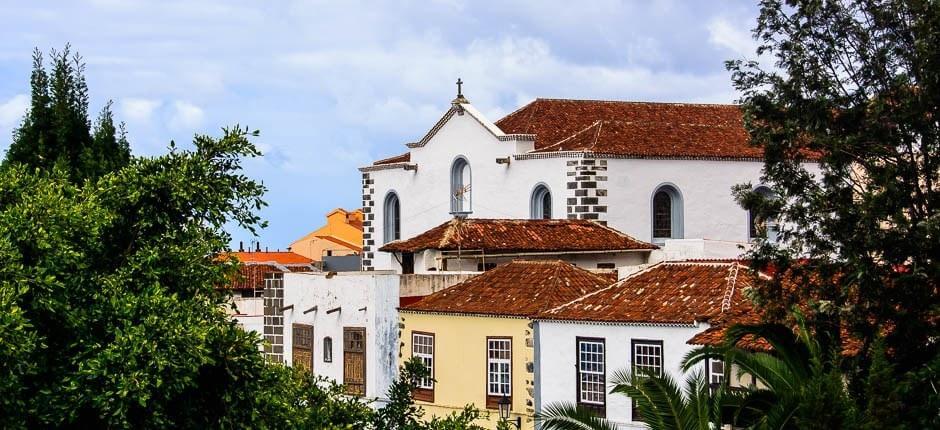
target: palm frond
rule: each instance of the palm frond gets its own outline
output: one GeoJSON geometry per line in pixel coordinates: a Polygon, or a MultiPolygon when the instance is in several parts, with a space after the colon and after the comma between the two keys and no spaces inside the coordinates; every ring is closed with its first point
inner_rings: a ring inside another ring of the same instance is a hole
{"type": "Polygon", "coordinates": [[[667,430],[680,429],[684,427],[682,412],[687,406],[681,390],[674,379],[667,374],[660,375],[652,374],[645,375],[632,373],[625,371],[616,371],[613,376],[614,386],[611,392],[627,395],[637,403],[636,407],[642,418],[651,428],[667,430]]]}
{"type": "Polygon", "coordinates": [[[541,413],[536,414],[535,420],[540,423],[540,428],[544,430],[617,430],[617,426],[604,418],[598,417],[596,413],[590,410],[580,407],[568,402],[561,402],[547,405],[541,413]]]}

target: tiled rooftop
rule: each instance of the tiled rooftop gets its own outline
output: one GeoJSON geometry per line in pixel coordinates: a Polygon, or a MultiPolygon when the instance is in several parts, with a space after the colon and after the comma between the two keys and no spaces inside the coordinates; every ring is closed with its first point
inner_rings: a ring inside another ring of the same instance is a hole
{"type": "Polygon", "coordinates": [[[588,151],[626,156],[648,157],[762,158],[762,151],[749,145],[741,110],[735,105],[635,102],[614,101],[537,99],[496,122],[505,133],[535,134],[535,152],[572,151],[588,151]]]}
{"type": "Polygon", "coordinates": [[[514,261],[490,270],[458,284],[424,297],[420,301],[401,307],[402,311],[415,311],[513,316],[526,317],[570,301],[609,285],[605,278],[562,261],[514,261]]]}
{"type": "Polygon", "coordinates": [[[292,252],[265,252],[233,252],[228,254],[237,258],[240,263],[238,272],[233,280],[226,288],[238,290],[247,289],[260,289],[264,287],[264,278],[269,273],[306,272],[315,270],[312,260],[292,252]]]}
{"type": "Polygon", "coordinates": [[[728,310],[738,309],[744,301],[741,290],[752,284],[749,268],[736,263],[668,262],[657,264],[632,275],[609,287],[537,315],[538,319],[633,323],[692,324],[698,321],[708,321],[721,315],[725,297],[729,295],[728,310]]]}
{"type": "Polygon", "coordinates": [[[518,252],[565,252],[598,251],[648,250],[657,249],[655,245],[641,241],[611,228],[590,220],[531,220],[509,219],[463,219],[455,218],[447,222],[409,239],[390,242],[378,250],[388,252],[416,252],[428,249],[480,251],[509,253],[518,252]]]}

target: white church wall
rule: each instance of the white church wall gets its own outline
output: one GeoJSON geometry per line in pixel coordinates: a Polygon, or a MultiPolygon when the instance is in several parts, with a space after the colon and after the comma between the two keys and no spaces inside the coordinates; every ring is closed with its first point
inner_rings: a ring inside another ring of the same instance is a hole
{"type": "MultiPolygon", "coordinates": [[[[552,193],[553,218],[565,218],[565,186],[564,159],[551,159],[512,161],[509,165],[497,163],[495,159],[510,156],[516,148],[513,142],[501,141],[469,114],[461,116],[455,115],[445,123],[425,146],[411,149],[411,163],[417,164],[417,171],[407,171],[400,168],[367,172],[373,182],[371,200],[375,202],[370,211],[373,230],[374,250],[384,244],[384,215],[382,206],[386,195],[393,191],[399,196],[401,221],[401,239],[407,239],[445,222],[453,217],[450,212],[450,168],[459,155],[467,160],[471,169],[471,218],[507,218],[524,219],[530,217],[530,199],[533,189],[540,183],[546,185],[552,193]]],[[[390,254],[375,251],[371,266],[378,270],[387,269],[396,270],[400,267],[390,254]]]]}

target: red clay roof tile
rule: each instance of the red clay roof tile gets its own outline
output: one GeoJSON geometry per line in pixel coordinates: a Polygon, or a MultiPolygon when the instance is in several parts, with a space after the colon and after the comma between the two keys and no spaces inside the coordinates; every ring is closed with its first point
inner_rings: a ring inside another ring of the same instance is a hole
{"type": "Polygon", "coordinates": [[[728,309],[735,309],[745,302],[740,290],[752,284],[748,268],[735,263],[710,263],[666,262],[658,264],[632,275],[609,287],[537,315],[538,319],[636,323],[687,324],[709,320],[722,314],[722,309],[726,294],[730,294],[728,309]]]}
{"type": "Polygon", "coordinates": [[[495,268],[443,290],[431,294],[414,303],[400,307],[404,311],[414,311],[495,315],[526,317],[570,301],[609,285],[605,278],[562,261],[514,261],[495,268]]]}
{"type": "Polygon", "coordinates": [[[630,236],[596,222],[588,220],[533,220],[511,219],[465,219],[456,218],[409,239],[391,242],[378,249],[385,252],[416,252],[428,249],[480,251],[513,253],[518,252],[559,252],[649,250],[657,249],[656,245],[640,241],[630,236]]]}
{"type": "Polygon", "coordinates": [[[762,157],[762,150],[749,145],[740,108],[734,105],[579,100],[537,99],[527,105],[497,121],[496,125],[507,134],[536,134],[535,152],[582,151],[637,157],[690,157],[699,158],[756,159],[762,157]]]}

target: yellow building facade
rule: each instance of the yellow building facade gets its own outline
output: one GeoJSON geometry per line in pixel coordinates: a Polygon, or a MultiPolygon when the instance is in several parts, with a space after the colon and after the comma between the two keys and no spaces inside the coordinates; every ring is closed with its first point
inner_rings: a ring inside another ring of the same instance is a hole
{"type": "Polygon", "coordinates": [[[420,359],[431,371],[432,379],[420,381],[414,395],[416,402],[431,416],[446,416],[471,404],[489,413],[488,418],[479,424],[495,429],[499,420],[498,402],[507,400],[511,406],[510,422],[519,422],[522,429],[534,429],[535,359],[533,326],[531,316],[571,301],[607,286],[608,279],[562,261],[517,261],[494,268],[467,280],[429,295],[416,302],[400,308],[400,365],[412,358],[420,359]]]}
{"type": "Polygon", "coordinates": [[[323,256],[338,256],[356,254],[360,253],[362,249],[363,219],[363,214],[361,210],[348,211],[339,207],[326,215],[326,224],[290,244],[290,251],[311,259],[315,261],[322,261],[323,256]]]}
{"type": "Polygon", "coordinates": [[[426,411],[428,416],[444,416],[461,410],[465,405],[472,404],[482,411],[489,411],[488,419],[478,423],[488,428],[496,428],[499,417],[496,402],[502,396],[497,394],[506,391],[511,404],[511,421],[521,416],[522,429],[533,429],[534,373],[530,372],[534,358],[533,335],[529,318],[442,314],[402,311],[401,363],[413,357],[424,358],[430,351],[433,381],[430,390],[420,388],[416,394],[416,403],[426,411]],[[508,388],[502,379],[504,362],[508,359],[508,388]],[[508,341],[508,358],[505,352],[508,341]]]}

